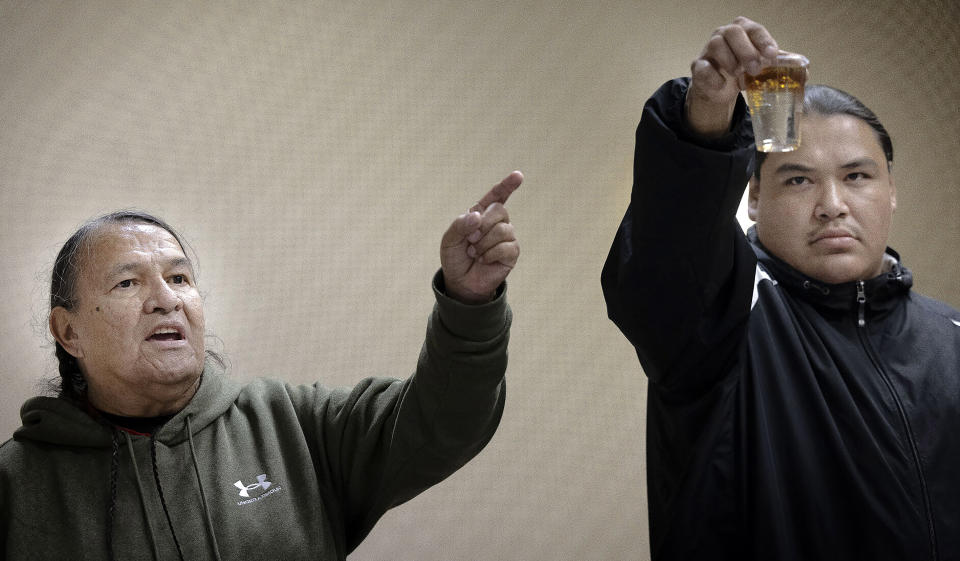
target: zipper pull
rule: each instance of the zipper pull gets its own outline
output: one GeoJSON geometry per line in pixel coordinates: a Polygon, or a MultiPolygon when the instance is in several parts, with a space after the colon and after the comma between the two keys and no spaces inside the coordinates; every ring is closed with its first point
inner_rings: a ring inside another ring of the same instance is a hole
{"type": "Polygon", "coordinates": [[[864,285],[864,281],[860,280],[857,283],[858,320],[858,327],[865,327],[865,308],[866,298],[864,285]]]}

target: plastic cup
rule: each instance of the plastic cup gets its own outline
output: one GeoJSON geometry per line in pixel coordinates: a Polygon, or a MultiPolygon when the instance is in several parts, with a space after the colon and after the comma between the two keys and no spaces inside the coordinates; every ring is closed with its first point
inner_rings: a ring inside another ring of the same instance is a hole
{"type": "Polygon", "coordinates": [[[764,152],[785,152],[795,150],[801,143],[800,118],[809,61],[804,55],[782,52],[777,57],[777,64],[763,68],[757,75],[746,74],[746,98],[750,112],[757,150],[764,152]]]}

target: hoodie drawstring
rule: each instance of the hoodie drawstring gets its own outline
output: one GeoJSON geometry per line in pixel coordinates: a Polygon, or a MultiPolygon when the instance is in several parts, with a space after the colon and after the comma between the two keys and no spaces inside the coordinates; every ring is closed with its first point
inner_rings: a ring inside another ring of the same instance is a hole
{"type": "Polygon", "coordinates": [[[198,461],[192,436],[191,416],[187,415],[185,419],[189,445],[191,453],[191,457],[197,479],[208,531],[212,543],[214,555],[217,561],[221,561],[221,558],[215,533],[213,524],[204,490],[203,481],[200,472],[198,461]]]}
{"type": "MultiPolygon", "coordinates": [[[[125,438],[130,457],[139,498],[148,536],[151,546],[154,560],[160,560],[160,555],[153,527],[151,523],[144,490],[130,434],[125,431],[114,429],[112,433],[112,453],[110,469],[110,501],[108,510],[106,537],[109,560],[115,560],[113,537],[116,514],[119,462],[120,434],[125,438]]],[[[221,561],[221,557],[201,475],[193,437],[191,422],[191,415],[186,415],[186,427],[191,457],[199,488],[207,530],[211,543],[215,559],[221,561]]],[[[151,458],[155,481],[161,505],[172,533],[174,542],[180,559],[184,559],[182,549],[173,527],[160,480],[156,454],[156,440],[155,435],[150,438],[151,458]]]]}
{"type": "MultiPolygon", "coordinates": [[[[130,436],[126,431],[120,431],[125,438],[130,457],[139,496],[144,519],[147,530],[149,540],[151,544],[154,559],[159,560],[160,556],[157,544],[149,516],[149,511],[146,504],[145,496],[133,446],[130,436]]],[[[112,481],[112,501],[116,501],[115,488],[116,482],[112,481]]],[[[112,544],[111,546],[110,556],[113,557],[112,544]]],[[[111,477],[115,479],[115,475],[111,477]]]]}
{"type": "Polygon", "coordinates": [[[156,452],[156,433],[153,433],[150,438],[150,444],[151,458],[154,478],[160,501],[169,528],[178,554],[178,558],[182,561],[184,560],[183,551],[176,533],[165,498],[160,478],[156,452]]]}
{"type": "Polygon", "coordinates": [[[110,470],[110,502],[108,506],[106,532],[106,542],[109,561],[114,561],[115,557],[113,549],[113,527],[117,493],[118,466],[119,460],[119,440],[117,430],[111,430],[111,442],[112,446],[110,470]]]}

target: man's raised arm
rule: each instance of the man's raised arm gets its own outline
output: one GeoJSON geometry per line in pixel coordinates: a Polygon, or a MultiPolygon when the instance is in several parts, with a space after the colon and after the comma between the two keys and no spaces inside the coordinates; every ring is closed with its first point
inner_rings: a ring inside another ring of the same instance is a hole
{"type": "Polygon", "coordinates": [[[617,233],[601,277],[609,315],[635,347],[646,375],[667,388],[709,385],[714,381],[711,372],[733,352],[731,343],[742,330],[749,307],[756,261],[734,217],[748,179],[755,151],[749,118],[740,91],[745,71],[753,71],[770,63],[777,52],[777,44],[763,26],[745,18],[737,18],[732,24],[716,29],[691,67],[692,78],[668,81],[647,101],[637,130],[632,200],[617,233]]]}

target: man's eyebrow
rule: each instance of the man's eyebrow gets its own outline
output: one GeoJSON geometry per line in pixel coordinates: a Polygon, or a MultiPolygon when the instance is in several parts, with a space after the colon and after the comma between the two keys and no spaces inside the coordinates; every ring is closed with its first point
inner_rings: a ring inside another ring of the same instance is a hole
{"type": "MultiPolygon", "coordinates": [[[[121,263],[113,267],[108,275],[110,278],[124,274],[141,268],[145,266],[143,263],[137,262],[129,262],[125,263],[121,263]]],[[[163,262],[165,268],[173,268],[186,267],[192,271],[192,264],[188,258],[184,257],[174,257],[163,262]]]]}
{"type": "Polygon", "coordinates": [[[141,263],[132,262],[130,263],[121,263],[113,267],[110,271],[108,277],[113,277],[121,275],[137,269],[143,266],[141,263]]]}
{"type": "Polygon", "coordinates": [[[183,266],[187,267],[192,269],[192,263],[188,258],[184,257],[177,257],[171,259],[166,262],[166,266],[169,268],[175,268],[183,266]]]}
{"type": "Polygon", "coordinates": [[[862,167],[881,167],[874,159],[867,157],[863,158],[856,159],[841,166],[840,165],[841,169],[848,169],[862,167]]]}
{"type": "MultiPolygon", "coordinates": [[[[807,173],[815,171],[815,169],[811,167],[796,163],[784,163],[775,170],[775,174],[790,173],[792,172],[807,173]]],[[[851,169],[861,167],[879,167],[879,164],[873,159],[869,157],[863,157],[851,161],[841,165],[840,169],[851,169]]]]}
{"type": "Polygon", "coordinates": [[[794,163],[786,163],[776,168],[775,173],[778,174],[789,172],[795,172],[808,173],[814,171],[814,168],[800,164],[794,163]]]}

